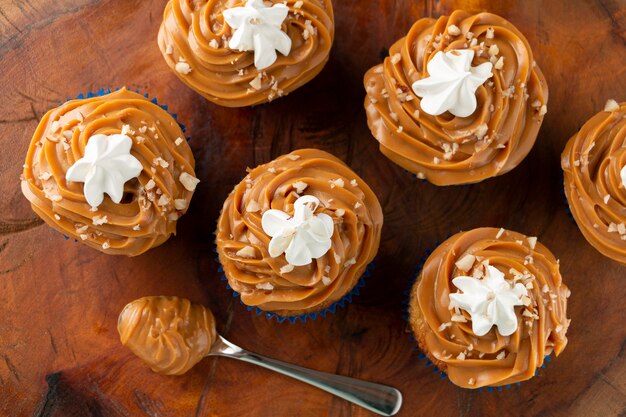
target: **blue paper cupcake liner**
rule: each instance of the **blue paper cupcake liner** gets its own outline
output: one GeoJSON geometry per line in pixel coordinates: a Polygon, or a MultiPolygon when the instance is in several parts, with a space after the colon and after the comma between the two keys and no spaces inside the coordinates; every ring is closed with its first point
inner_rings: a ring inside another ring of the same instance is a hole
{"type": "MultiPolygon", "coordinates": [[[[464,388],[456,385],[450,381],[446,373],[438,368],[419,347],[410,325],[410,312],[409,314],[411,292],[413,287],[417,281],[424,265],[429,256],[430,256],[435,249],[427,249],[421,259],[413,274],[409,277],[407,287],[404,292],[403,311],[403,317],[408,327],[411,331],[408,333],[410,341],[413,347],[413,351],[418,353],[417,357],[419,361],[424,362],[426,368],[433,367],[432,372],[439,375],[439,379],[446,379],[450,384],[454,385],[460,389],[465,389],[474,392],[484,392],[503,391],[503,389],[510,389],[515,386],[520,386],[523,381],[496,387],[464,388]]],[[[544,356],[544,363],[541,365],[541,369],[546,368],[546,363],[551,362],[551,356],[544,356]]],[[[535,372],[534,376],[537,376],[539,367],[535,372]]],[[[437,243],[434,248],[438,247],[442,243],[437,243]]],[[[451,237],[450,234],[444,241],[451,237]]]]}
{"type": "MultiPolygon", "coordinates": [[[[179,121],[177,113],[171,113],[168,108],[168,105],[159,103],[157,98],[155,97],[150,98],[149,93],[142,93],[138,90],[133,90],[127,88],[127,90],[136,92],[136,93],[141,95],[150,100],[150,102],[158,106],[172,116],[185,135],[187,132],[186,126],[179,121]]],[[[85,99],[102,96],[112,93],[114,91],[118,91],[123,87],[118,87],[113,90],[110,88],[101,88],[97,91],[78,94],[75,98],[67,98],[62,102],[58,104],[61,105],[69,101],[79,99],[85,99]]],[[[54,229],[52,230],[62,235],[67,240],[72,240],[76,243],[78,243],[78,239],[74,239],[54,229]]],[[[190,136],[184,135],[188,143],[191,139],[190,136]]]]}
{"type": "MultiPolygon", "coordinates": [[[[257,315],[262,315],[270,320],[274,319],[279,323],[287,322],[294,324],[299,321],[304,323],[308,320],[314,320],[319,316],[325,318],[329,313],[334,314],[338,308],[343,308],[348,304],[352,302],[354,297],[359,295],[361,290],[365,285],[365,279],[370,276],[374,268],[374,260],[369,264],[352,290],[351,290],[339,300],[327,307],[319,311],[293,316],[282,316],[275,313],[263,310],[258,307],[246,305],[241,299],[239,293],[232,289],[229,284],[222,265],[217,255],[215,260],[218,265],[218,271],[220,274],[220,280],[226,282],[226,286],[232,293],[232,297],[238,297],[241,304],[245,306],[247,310],[253,312],[257,315]]],[[[217,247],[213,250],[217,254],[217,247]]]]}

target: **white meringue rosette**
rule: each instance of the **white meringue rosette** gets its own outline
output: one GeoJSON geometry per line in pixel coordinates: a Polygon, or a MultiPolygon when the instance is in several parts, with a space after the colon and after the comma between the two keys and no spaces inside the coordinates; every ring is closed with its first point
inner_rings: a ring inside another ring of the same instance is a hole
{"type": "Polygon", "coordinates": [[[460,308],[468,312],[471,316],[473,332],[478,336],[485,336],[495,324],[501,336],[509,336],[517,330],[518,322],[514,307],[523,305],[521,297],[527,295],[527,290],[523,284],[519,283],[512,285],[506,281],[502,272],[489,264],[484,279],[467,276],[458,276],[451,281],[463,293],[450,294],[450,306],[460,308]]]}
{"type": "Polygon", "coordinates": [[[314,214],[320,203],[316,197],[308,195],[298,198],[294,203],[294,215],[292,216],[280,210],[272,209],[266,211],[262,217],[262,227],[265,233],[272,238],[269,245],[268,250],[271,257],[275,258],[285,254],[287,262],[294,266],[304,266],[325,255],[331,247],[331,241],[334,229],[333,219],[325,213],[314,214]]]}
{"type": "Polygon", "coordinates": [[[270,7],[266,6],[262,0],[248,0],[244,7],[237,7],[225,10],[223,14],[226,23],[235,31],[228,45],[230,49],[241,51],[254,51],[254,65],[258,70],[262,70],[272,65],[277,59],[276,50],[286,56],[290,53],[292,42],[290,37],[281,30],[281,25],[287,17],[289,9],[285,4],[277,3],[270,7]]]}
{"type": "Polygon", "coordinates": [[[90,137],[86,146],[84,156],[73,164],[66,173],[66,180],[84,183],[83,192],[89,205],[97,208],[103,201],[106,192],[114,203],[119,204],[124,194],[124,184],[131,179],[139,176],[143,169],[142,165],[138,159],[131,155],[132,139],[126,135],[118,134],[108,135],[98,134],[90,137]]]}
{"type": "Polygon", "coordinates": [[[489,61],[474,67],[470,66],[475,55],[473,50],[452,50],[445,53],[441,51],[437,52],[427,65],[429,77],[424,78],[413,83],[412,88],[416,95],[422,98],[420,105],[423,111],[435,117],[448,111],[458,117],[467,117],[474,113],[477,107],[476,90],[489,79],[493,76],[492,71],[493,66],[489,61]]]}

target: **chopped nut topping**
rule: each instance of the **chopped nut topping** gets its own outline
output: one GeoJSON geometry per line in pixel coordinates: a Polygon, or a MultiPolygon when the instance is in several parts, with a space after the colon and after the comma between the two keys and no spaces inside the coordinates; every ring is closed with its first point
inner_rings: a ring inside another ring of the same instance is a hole
{"type": "Polygon", "coordinates": [[[493,39],[494,37],[494,29],[492,28],[488,28],[485,35],[487,39],[493,39]]]}
{"type": "Polygon", "coordinates": [[[301,8],[303,5],[303,1],[301,0],[298,1],[294,3],[294,8],[301,8]]]}
{"type": "Polygon", "coordinates": [[[167,195],[163,194],[164,195],[161,195],[157,203],[158,206],[165,206],[169,204],[171,200],[170,199],[167,195]]]}
{"type": "Polygon", "coordinates": [[[335,212],[336,216],[339,217],[343,217],[345,213],[345,209],[337,209],[335,212]]]}
{"type": "Polygon", "coordinates": [[[529,247],[533,250],[535,249],[537,241],[537,237],[528,237],[527,240],[529,244],[529,247]]]}
{"type": "Polygon", "coordinates": [[[289,273],[293,271],[295,268],[295,266],[290,264],[288,264],[280,268],[280,273],[283,274],[289,273]]]}
{"type": "Polygon", "coordinates": [[[256,284],[256,288],[258,289],[270,291],[274,289],[274,287],[271,283],[267,282],[263,283],[256,284]]]}
{"type": "Polygon", "coordinates": [[[185,199],[175,199],[174,201],[174,205],[177,210],[183,210],[187,208],[187,200],[185,199]]]}
{"type": "Polygon", "coordinates": [[[544,103],[544,105],[542,105],[540,109],[538,114],[540,117],[545,115],[546,113],[547,115],[547,107],[544,103]]]}
{"type": "Polygon", "coordinates": [[[152,190],[155,186],[156,184],[154,180],[152,179],[151,179],[146,183],[145,188],[145,190],[152,190]]]}
{"type": "Polygon", "coordinates": [[[504,63],[504,56],[502,56],[495,62],[494,67],[496,70],[500,70],[503,69],[504,63]]]}
{"type": "Polygon", "coordinates": [[[179,179],[184,188],[188,190],[189,191],[193,191],[195,190],[197,185],[200,181],[199,179],[191,175],[186,172],[182,172],[179,178],[179,179]]]}
{"type": "Polygon", "coordinates": [[[260,205],[257,201],[253,200],[250,200],[246,207],[246,211],[250,212],[251,213],[257,212],[261,210],[261,206],[260,205]]]}
{"type": "Polygon", "coordinates": [[[287,155],[288,158],[294,161],[298,160],[299,158],[300,160],[300,155],[288,154],[290,155],[287,155]]]}
{"type": "Polygon", "coordinates": [[[475,379],[473,378],[469,378],[468,383],[468,385],[475,385],[475,379]]]}
{"type": "Polygon", "coordinates": [[[470,271],[476,259],[475,255],[467,254],[464,256],[455,263],[456,267],[460,270],[465,272],[470,271]]]}
{"type": "Polygon", "coordinates": [[[308,186],[308,184],[302,181],[298,181],[292,184],[298,194],[301,194],[308,186]]]}
{"type": "Polygon", "coordinates": [[[329,285],[332,283],[332,279],[326,276],[323,276],[322,278],[322,282],[324,286],[328,286],[329,285]]]}
{"type": "Polygon", "coordinates": [[[452,36],[457,36],[461,34],[461,30],[455,25],[449,25],[447,29],[448,34],[452,36]]]}
{"type": "Polygon", "coordinates": [[[440,332],[446,329],[447,328],[452,326],[452,322],[446,322],[444,323],[443,323],[439,326],[438,331],[440,332]]]}
{"type": "Polygon", "coordinates": [[[358,185],[358,183],[356,179],[353,179],[350,181],[350,185],[353,187],[357,187],[358,185]]]}
{"type": "Polygon", "coordinates": [[[219,49],[220,45],[219,46],[219,41],[217,39],[213,39],[209,42],[209,46],[214,49],[219,49]]]}
{"type": "Polygon", "coordinates": [[[167,44],[166,46],[165,53],[169,55],[173,54],[173,48],[171,44],[167,44]]]}
{"type": "Polygon", "coordinates": [[[175,70],[179,73],[185,75],[189,74],[192,70],[191,66],[186,62],[177,62],[175,66],[175,70]]]}
{"type": "Polygon", "coordinates": [[[401,54],[399,53],[395,53],[391,58],[391,63],[395,65],[396,64],[401,61],[401,54]]]}
{"type": "Polygon", "coordinates": [[[238,251],[237,251],[235,255],[244,258],[255,258],[256,254],[256,252],[254,248],[250,246],[246,246],[244,247],[238,251]]]}
{"type": "Polygon", "coordinates": [[[352,265],[356,264],[356,260],[355,258],[351,258],[344,263],[344,267],[347,268],[351,266],[352,265]]]}
{"type": "Polygon", "coordinates": [[[498,239],[505,233],[505,229],[503,228],[501,228],[498,232],[496,236],[496,239],[498,239]]]}
{"type": "Polygon", "coordinates": [[[500,352],[496,357],[497,360],[501,360],[505,358],[506,357],[506,353],[504,350],[500,352]]]}
{"type": "Polygon", "coordinates": [[[488,126],[484,123],[477,126],[475,133],[476,137],[480,140],[482,140],[485,136],[488,130],[488,126]]]}
{"type": "Polygon", "coordinates": [[[107,241],[106,241],[102,244],[102,248],[105,250],[110,248],[110,243],[107,241]]]}
{"type": "Polygon", "coordinates": [[[465,360],[466,358],[466,356],[464,352],[462,352],[455,358],[458,360],[465,360]]]}
{"type": "Polygon", "coordinates": [[[260,73],[249,83],[251,87],[252,86],[253,89],[258,91],[259,90],[262,88],[262,74],[260,73]]]}
{"type": "Polygon", "coordinates": [[[134,231],[138,231],[141,230],[141,226],[138,224],[134,226],[133,229],[134,231]]]}
{"type": "Polygon", "coordinates": [[[499,54],[499,49],[497,45],[496,44],[492,44],[489,48],[488,50],[488,54],[491,56],[494,56],[499,54]]]}
{"type": "Polygon", "coordinates": [[[93,224],[97,226],[102,225],[108,223],[108,218],[106,215],[102,216],[97,215],[99,216],[94,216],[92,219],[93,224]]]}
{"type": "Polygon", "coordinates": [[[458,322],[463,323],[467,322],[467,319],[461,314],[454,314],[453,316],[452,314],[451,321],[454,322],[458,322]]]}
{"type": "Polygon", "coordinates": [[[332,188],[338,187],[343,188],[344,186],[344,180],[340,178],[333,180],[329,180],[330,186],[332,188]]]}
{"type": "Polygon", "coordinates": [[[178,146],[183,143],[184,139],[180,137],[179,137],[174,141],[176,142],[174,142],[176,146],[178,146]]]}
{"type": "Polygon", "coordinates": [[[612,112],[620,109],[618,108],[620,107],[616,100],[612,99],[608,99],[606,103],[603,111],[612,112]]]}

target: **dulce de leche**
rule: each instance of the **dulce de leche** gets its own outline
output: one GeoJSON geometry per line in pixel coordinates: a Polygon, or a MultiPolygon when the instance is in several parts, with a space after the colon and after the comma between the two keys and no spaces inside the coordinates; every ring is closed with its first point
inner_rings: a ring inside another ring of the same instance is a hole
{"type": "Polygon", "coordinates": [[[118,330],[122,344],[127,347],[136,355],[150,366],[153,371],[168,375],[180,375],[186,372],[207,355],[213,343],[217,337],[214,318],[210,310],[201,305],[192,303],[187,299],[170,296],[148,296],[133,301],[125,306],[118,318],[118,330]]]}

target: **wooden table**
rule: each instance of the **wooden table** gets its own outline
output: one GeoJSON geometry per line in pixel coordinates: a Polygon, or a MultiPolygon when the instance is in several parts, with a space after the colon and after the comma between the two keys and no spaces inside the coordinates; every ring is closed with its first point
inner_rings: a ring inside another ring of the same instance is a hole
{"type": "Polygon", "coordinates": [[[116,327],[117,314],[126,303],[140,296],[163,294],[183,296],[211,307],[219,321],[218,330],[232,341],[251,350],[309,367],[393,385],[403,391],[405,403],[400,416],[617,416],[626,413],[625,268],[601,256],[588,245],[566,211],[558,157],[565,143],[587,118],[602,109],[607,98],[626,99],[626,3],[622,0],[429,1],[409,0],[336,0],[336,39],[328,66],[313,82],[284,99],[257,108],[225,109],[209,103],[179,82],[162,60],[155,40],[165,1],[95,0],[1,0],[0,5],[0,174],[0,416],[368,416],[372,414],[327,394],[259,368],[226,359],[206,359],[182,378],[155,375],[119,343],[116,327]],[[384,55],[387,48],[421,16],[446,14],[457,7],[493,11],[509,19],[526,34],[550,85],[549,111],[530,157],[509,174],[473,186],[440,188],[419,181],[383,157],[365,124],[362,75],[384,55]],[[138,258],[112,257],[67,240],[39,221],[20,191],[19,176],[31,135],[44,112],[77,93],[123,85],[153,94],[172,108],[189,127],[201,182],[187,215],[179,222],[178,237],[138,258]],[[372,186],[384,207],[385,225],[375,272],[356,301],[334,316],[302,324],[280,324],[249,313],[219,280],[212,244],[216,216],[227,194],[244,175],[245,169],[300,147],[319,147],[340,156],[372,186]],[[454,232],[480,226],[501,226],[536,236],[560,257],[564,279],[571,289],[569,345],[561,356],[531,381],[504,392],[474,392],[457,388],[419,361],[407,334],[402,309],[405,290],[424,251],[454,232]]]}

